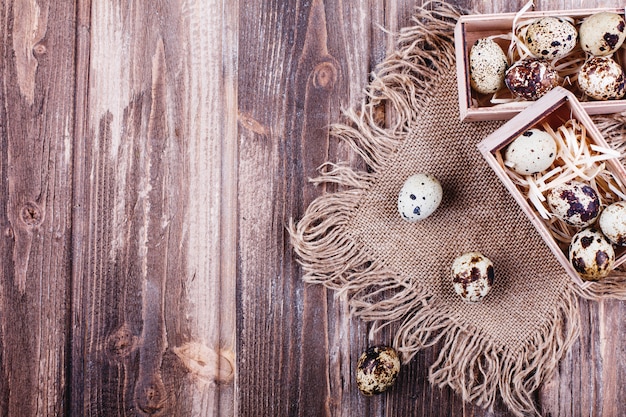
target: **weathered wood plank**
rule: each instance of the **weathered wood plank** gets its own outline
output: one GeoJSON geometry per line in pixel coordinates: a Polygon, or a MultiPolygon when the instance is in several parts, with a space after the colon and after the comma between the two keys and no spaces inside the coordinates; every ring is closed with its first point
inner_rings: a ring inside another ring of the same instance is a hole
{"type": "Polygon", "coordinates": [[[0,255],[2,262],[0,281],[0,415],[39,416],[63,415],[67,411],[69,326],[72,183],[72,144],[74,101],[75,12],[73,3],[64,2],[19,0],[0,3],[0,77],[2,84],[0,91],[0,170],[1,174],[0,211],[0,255]]]}
{"type": "MultiPolygon", "coordinates": [[[[230,2],[228,8],[224,3],[216,1],[193,1],[183,5],[184,34],[183,77],[186,83],[181,98],[184,104],[185,135],[188,139],[188,181],[189,195],[185,225],[187,252],[187,279],[184,285],[187,308],[189,334],[173,350],[190,374],[179,391],[188,398],[192,415],[234,415],[235,329],[235,294],[237,226],[236,173],[237,138],[236,83],[237,46],[236,39],[238,2],[230,2]]],[[[172,323],[177,313],[173,312],[172,323]]]]}
{"type": "Polygon", "coordinates": [[[352,415],[356,410],[375,409],[380,405],[368,406],[364,398],[354,394],[355,385],[349,376],[357,359],[353,354],[366,346],[367,327],[346,317],[346,305],[321,288],[305,287],[299,279],[301,272],[294,262],[284,228],[289,218],[300,216],[306,205],[323,190],[313,188],[305,178],[315,176],[317,167],[329,157],[353,162],[357,159],[345,147],[328,137],[328,124],[340,119],[340,108],[353,105],[362,97],[363,81],[388,50],[387,35],[378,26],[387,27],[385,6],[379,2],[355,4],[315,1],[311,3],[295,2],[294,9],[269,2],[253,5],[241,15],[240,51],[242,58],[239,72],[241,127],[239,189],[241,214],[240,243],[242,264],[239,279],[240,308],[238,353],[240,362],[238,384],[242,388],[238,402],[242,415],[352,415]],[[249,388],[267,393],[262,397],[249,393],[249,388]],[[252,78],[274,82],[249,83],[252,78]],[[258,21],[257,16],[266,16],[268,21],[258,21]],[[290,41],[290,48],[277,47],[290,41]],[[277,27],[276,31],[266,31],[266,27],[277,27]],[[285,98],[279,92],[287,88],[285,98]]]}
{"type": "MultiPolygon", "coordinates": [[[[330,393],[330,379],[336,384],[341,375],[330,370],[328,351],[328,304],[326,291],[319,288],[305,288],[299,278],[298,268],[293,264],[285,227],[293,212],[302,212],[304,201],[310,201],[319,192],[305,181],[327,157],[329,150],[327,128],[331,115],[338,116],[338,92],[347,92],[349,84],[345,71],[355,71],[339,63],[331,46],[330,19],[337,23],[342,17],[327,1],[307,2],[252,2],[241,12],[239,44],[241,60],[239,70],[240,153],[239,161],[240,253],[241,264],[238,275],[239,313],[238,363],[239,415],[330,415],[335,408],[344,406],[341,387],[330,393]]],[[[340,22],[332,35],[341,37],[345,23],[340,22]]],[[[359,59],[354,63],[357,71],[363,74],[363,63],[359,59]]],[[[354,53],[361,54],[363,49],[355,44],[354,53]]],[[[345,348],[340,348],[338,355],[347,353],[345,348]]],[[[340,41],[335,47],[344,47],[340,41]]]]}
{"type": "MultiPolygon", "coordinates": [[[[71,350],[69,361],[69,375],[68,406],[71,415],[82,412],[85,406],[84,387],[86,360],[85,356],[86,342],[84,338],[84,329],[85,325],[82,278],[87,260],[85,249],[89,225],[85,220],[87,206],[84,201],[88,184],[81,180],[75,180],[72,185],[74,201],[72,219],[72,247],[71,296],[71,328],[70,332],[71,350]]],[[[74,132],[74,153],[73,178],[81,179],[87,176],[85,163],[81,157],[87,153],[87,107],[89,76],[90,31],[90,2],[79,0],[76,4],[76,57],[75,62],[76,70],[74,132]]]]}
{"type": "Polygon", "coordinates": [[[236,51],[232,44],[237,13],[227,14],[221,2],[186,1],[174,2],[84,2],[79,2],[84,20],[88,14],[88,50],[81,50],[79,67],[88,60],[88,85],[84,86],[83,130],[85,145],[77,150],[81,186],[75,190],[78,209],[74,220],[80,233],[74,256],[79,258],[74,269],[75,339],[81,340],[82,350],[74,349],[74,383],[72,409],[74,415],[234,415],[234,289],[236,210],[233,173],[236,165],[234,82],[236,51]]]}

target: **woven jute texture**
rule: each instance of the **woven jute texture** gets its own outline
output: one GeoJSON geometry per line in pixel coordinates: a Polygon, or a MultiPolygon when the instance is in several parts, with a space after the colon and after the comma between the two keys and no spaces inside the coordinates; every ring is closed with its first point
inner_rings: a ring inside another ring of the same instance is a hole
{"type": "MultiPolygon", "coordinates": [[[[434,384],[452,386],[465,400],[490,408],[498,395],[515,415],[539,414],[531,394],[548,378],[579,333],[578,296],[595,299],[604,296],[625,298],[624,271],[615,271],[608,280],[583,290],[574,285],[528,219],[481,156],[476,145],[504,122],[461,122],[459,118],[453,39],[453,29],[460,12],[444,4],[432,3],[418,10],[413,25],[399,34],[398,50],[383,63],[366,92],[367,98],[361,107],[347,112],[350,124],[333,126],[334,136],[349,143],[364,159],[370,170],[361,173],[339,163],[325,163],[316,181],[342,184],[345,190],[320,197],[311,204],[302,219],[290,226],[292,243],[305,272],[304,279],[347,294],[352,313],[374,324],[374,329],[398,321],[394,345],[406,363],[419,350],[435,344],[441,348],[438,360],[430,367],[429,380],[434,384]],[[482,303],[465,303],[453,290],[450,267],[457,256],[476,250],[494,261],[495,285],[482,303]],[[433,174],[442,183],[444,198],[435,213],[422,222],[407,223],[397,213],[397,194],[407,177],[420,172],[433,174]],[[375,115],[375,108],[385,104],[395,116],[390,124],[381,126],[375,115]]],[[[597,120],[614,147],[624,147],[624,115],[597,120]]]]}

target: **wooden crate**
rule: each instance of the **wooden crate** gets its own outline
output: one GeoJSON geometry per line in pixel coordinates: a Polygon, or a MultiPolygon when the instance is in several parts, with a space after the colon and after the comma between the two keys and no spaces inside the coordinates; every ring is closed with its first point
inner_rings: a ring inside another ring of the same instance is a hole
{"type": "MultiPolygon", "coordinates": [[[[592,121],[582,105],[572,93],[561,87],[557,87],[513,118],[478,144],[481,153],[538,231],[554,254],[556,258],[562,265],[573,280],[583,288],[591,284],[581,279],[568,260],[566,249],[560,246],[550,232],[547,224],[509,176],[498,160],[497,155],[511,142],[527,130],[534,127],[539,127],[546,122],[555,130],[569,119],[575,119],[587,128],[587,135],[594,144],[604,147],[609,147],[599,130],[592,121]]],[[[605,161],[607,169],[626,183],[626,170],[617,158],[605,161]]],[[[626,261],[626,247],[618,247],[614,246],[616,254],[615,268],[626,261]]]]}
{"type": "MultiPolygon", "coordinates": [[[[530,101],[519,101],[502,104],[492,104],[489,100],[491,96],[478,94],[471,89],[469,78],[469,52],[475,41],[481,38],[497,35],[503,35],[512,31],[513,22],[516,13],[501,14],[469,15],[460,17],[455,28],[455,45],[460,118],[465,121],[496,120],[507,120],[526,108],[534,102],[530,101]]],[[[524,13],[522,19],[540,18],[545,16],[570,17],[578,21],[592,14],[602,11],[610,11],[623,14],[626,9],[612,8],[603,8],[599,9],[587,9],[564,11],[540,11],[524,13]]],[[[580,104],[590,114],[608,114],[626,110],[626,99],[606,101],[587,101],[580,104]]],[[[626,68],[626,43],[613,55],[617,62],[626,68]]],[[[496,38],[495,40],[506,53],[509,47],[510,41],[496,38]]],[[[576,94],[577,98],[582,100],[582,95],[575,84],[564,87],[576,94]]]]}

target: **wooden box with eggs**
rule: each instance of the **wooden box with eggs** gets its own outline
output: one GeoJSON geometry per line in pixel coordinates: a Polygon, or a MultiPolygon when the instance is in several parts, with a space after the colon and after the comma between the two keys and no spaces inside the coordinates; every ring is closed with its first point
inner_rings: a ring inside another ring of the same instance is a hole
{"type": "Polygon", "coordinates": [[[563,11],[527,11],[532,2],[519,12],[493,15],[473,15],[461,16],[457,23],[455,31],[455,42],[460,118],[465,121],[496,120],[507,120],[523,110],[555,86],[561,86],[574,94],[588,114],[609,114],[626,110],[626,86],[624,81],[626,65],[626,46],[625,9],[594,9],[563,11]]]}
{"type": "Polygon", "coordinates": [[[561,87],[556,87],[479,143],[478,148],[488,163],[531,221],[572,280],[584,288],[594,281],[603,279],[616,267],[626,262],[626,170],[620,161],[621,153],[610,147],[573,93],[561,87]]]}

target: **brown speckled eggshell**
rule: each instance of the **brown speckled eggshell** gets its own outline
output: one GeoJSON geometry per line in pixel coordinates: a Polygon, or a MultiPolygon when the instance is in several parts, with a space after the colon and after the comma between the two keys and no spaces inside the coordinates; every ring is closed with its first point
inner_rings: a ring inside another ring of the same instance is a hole
{"type": "Polygon", "coordinates": [[[598,12],[585,19],[581,25],[579,31],[580,45],[583,50],[595,56],[606,56],[611,54],[618,50],[624,42],[626,38],[626,22],[622,14],[611,12],[598,12]]]}
{"type": "Polygon", "coordinates": [[[493,94],[504,86],[504,75],[508,65],[506,56],[500,46],[495,41],[485,38],[476,40],[469,53],[470,73],[470,84],[473,89],[479,93],[484,94],[493,94]]]}
{"type": "Polygon", "coordinates": [[[505,78],[505,83],[509,90],[516,96],[523,99],[533,101],[538,99],[554,88],[559,84],[559,77],[557,72],[547,61],[528,58],[517,62],[506,71],[505,78]]]}
{"type": "Polygon", "coordinates": [[[594,281],[605,277],[612,271],[615,260],[615,253],[610,241],[600,232],[593,228],[588,228],[580,231],[574,235],[570,244],[569,253],[569,259],[571,264],[583,280],[594,281]]]}
{"type": "Polygon", "coordinates": [[[578,35],[575,27],[567,21],[560,18],[547,16],[536,20],[528,26],[525,38],[525,42],[530,51],[538,58],[555,59],[563,57],[573,50],[577,43],[577,39],[578,35]]]}
{"type": "Polygon", "coordinates": [[[356,377],[357,385],[361,393],[367,396],[383,393],[391,387],[395,382],[400,371],[400,359],[396,352],[393,348],[386,346],[375,346],[369,348],[362,353],[357,363],[357,372],[356,377]]]}
{"type": "Polygon", "coordinates": [[[468,252],[459,256],[453,261],[452,268],[452,279],[455,292],[466,302],[475,303],[482,301],[492,288],[494,281],[494,271],[493,262],[479,252],[468,252]]]}
{"type": "Polygon", "coordinates": [[[524,132],[508,145],[504,153],[504,160],[506,165],[516,172],[522,175],[530,175],[541,172],[548,169],[552,164],[556,158],[557,152],[557,145],[551,135],[544,131],[539,129],[533,128],[524,132]]]}
{"type": "Polygon", "coordinates": [[[610,57],[595,57],[588,60],[580,69],[578,75],[578,84],[582,91],[588,96],[597,100],[602,100],[621,99],[626,93],[626,84],[624,71],[620,65],[610,57]]]}
{"type": "Polygon", "coordinates": [[[604,235],[614,244],[620,246],[626,246],[626,201],[620,201],[612,204],[605,208],[599,218],[599,226],[604,235]]]}
{"type": "Polygon", "coordinates": [[[547,203],[553,215],[572,226],[581,228],[591,225],[597,218],[600,212],[600,201],[597,193],[592,187],[579,181],[572,181],[553,188],[548,191],[546,195],[547,203]]]}

